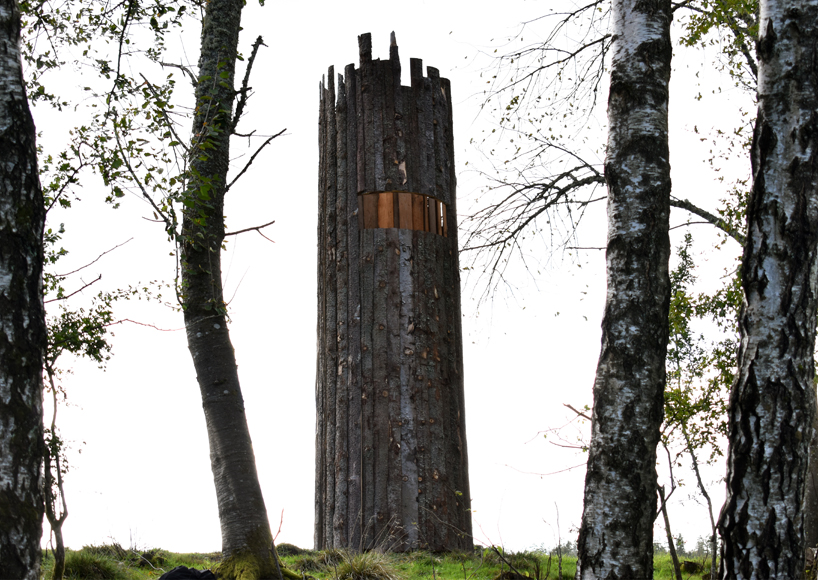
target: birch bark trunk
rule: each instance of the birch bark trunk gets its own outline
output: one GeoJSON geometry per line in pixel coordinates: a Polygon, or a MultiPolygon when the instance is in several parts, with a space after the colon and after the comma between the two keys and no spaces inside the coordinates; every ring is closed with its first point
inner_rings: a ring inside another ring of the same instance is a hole
{"type": "Polygon", "coordinates": [[[818,243],[818,80],[815,72],[818,41],[818,0],[768,0],[760,2],[758,112],[751,154],[754,182],[747,210],[748,230],[742,265],[744,303],[740,319],[740,345],[737,376],[730,398],[727,500],[719,523],[723,540],[720,570],[721,578],[801,578],[804,570],[804,531],[803,510],[815,406],[813,355],[816,327],[816,262],[818,243]]]}
{"type": "Polygon", "coordinates": [[[671,7],[669,0],[614,0],[613,5],[614,32],[608,117],[610,125],[605,173],[609,194],[608,200],[607,293],[601,351],[594,388],[592,434],[586,478],[584,509],[578,544],[578,578],[653,578],[653,524],[656,511],[656,450],[663,413],[663,398],[668,330],[669,284],[668,261],[670,250],[668,231],[670,176],[667,123],[669,78],[672,52],[670,37],[671,7]]]}
{"type": "Polygon", "coordinates": [[[42,292],[44,204],[38,174],[35,139],[36,135],[25,92],[19,48],[21,27],[19,11],[15,0],[0,0],[0,578],[34,580],[39,578],[41,554],[40,547],[44,509],[41,487],[41,467],[43,445],[42,408],[42,367],[46,336],[42,292]]]}
{"type": "Polygon", "coordinates": [[[229,165],[229,140],[233,127],[234,76],[243,0],[210,0],[207,4],[203,24],[192,143],[190,157],[190,177],[184,200],[184,209],[181,277],[186,333],[200,388],[205,416],[221,527],[223,560],[218,568],[220,578],[278,578],[271,550],[272,536],[257,473],[251,439],[247,424],[235,357],[228,330],[222,284],[221,251],[225,233],[223,212],[226,181],[229,165]]]}

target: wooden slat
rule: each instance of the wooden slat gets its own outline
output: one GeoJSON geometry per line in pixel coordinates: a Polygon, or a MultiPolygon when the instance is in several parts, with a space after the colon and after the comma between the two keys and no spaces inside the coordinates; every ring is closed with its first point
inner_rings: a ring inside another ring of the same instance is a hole
{"type": "Polygon", "coordinates": [[[386,475],[387,483],[388,529],[395,537],[390,539],[388,549],[404,549],[402,542],[400,528],[406,523],[401,520],[402,491],[401,470],[401,414],[400,409],[401,395],[400,384],[401,368],[401,329],[400,325],[401,303],[400,274],[402,257],[399,230],[394,228],[386,230],[387,291],[386,296],[387,337],[387,411],[388,431],[386,475]]]}
{"type": "Polygon", "coordinates": [[[373,321],[372,334],[373,338],[372,353],[373,368],[372,372],[374,417],[372,427],[374,456],[373,505],[373,529],[374,537],[379,537],[389,520],[389,510],[387,493],[388,473],[389,430],[388,411],[388,389],[387,382],[389,365],[387,343],[387,295],[388,273],[386,238],[387,229],[377,229],[373,231],[374,237],[373,321]]]}
{"type": "Polygon", "coordinates": [[[448,237],[448,225],[447,208],[446,204],[442,204],[441,212],[442,210],[442,224],[443,230],[442,234],[444,237],[448,237]]]}
{"type": "Polygon", "coordinates": [[[347,547],[360,547],[361,535],[361,456],[362,452],[361,413],[362,380],[361,365],[361,329],[360,260],[360,243],[359,232],[363,224],[363,215],[357,185],[357,150],[358,118],[356,113],[358,104],[357,77],[354,65],[350,64],[346,66],[347,103],[347,200],[356,202],[347,208],[349,219],[347,232],[349,257],[348,302],[347,306],[349,383],[348,392],[348,489],[346,518],[347,522],[347,547]]]}
{"type": "Polygon", "coordinates": [[[378,228],[394,228],[394,194],[391,192],[382,192],[378,194],[378,228]]]}
{"type": "Polygon", "coordinates": [[[360,234],[361,242],[361,274],[360,278],[361,300],[361,357],[362,371],[361,418],[362,445],[361,456],[361,535],[358,549],[362,551],[374,545],[374,532],[375,452],[373,447],[374,417],[373,347],[374,256],[374,238],[376,230],[362,230],[360,234]]]}
{"type": "Polygon", "coordinates": [[[399,206],[399,227],[402,229],[413,229],[413,223],[412,198],[414,194],[410,193],[402,192],[397,194],[399,206]]]}
{"type": "Polygon", "coordinates": [[[362,196],[363,201],[364,229],[373,229],[378,227],[378,194],[367,194],[362,196]]]}

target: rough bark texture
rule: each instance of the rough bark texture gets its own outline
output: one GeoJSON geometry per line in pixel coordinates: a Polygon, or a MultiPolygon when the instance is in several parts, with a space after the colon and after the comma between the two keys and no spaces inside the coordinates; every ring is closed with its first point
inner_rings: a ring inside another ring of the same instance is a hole
{"type": "Polygon", "coordinates": [[[803,512],[804,516],[805,547],[812,548],[818,547],[818,411],[813,418],[813,434],[810,446],[809,457],[809,470],[807,475],[804,506],[803,512]]]}
{"type": "Polygon", "coordinates": [[[421,60],[411,59],[411,87],[401,86],[399,53],[393,37],[389,61],[372,60],[370,34],[359,36],[360,69],[348,64],[336,87],[333,68],[320,88],[319,138],[318,325],[315,528],[315,548],[467,550],[472,545],[465,423],[451,103],[449,82],[431,67],[424,78],[421,60]]]}
{"type": "Polygon", "coordinates": [[[603,322],[602,347],[595,381],[591,441],[585,486],[584,509],[578,544],[580,578],[636,579],[653,577],[653,524],[656,512],[656,449],[662,417],[668,325],[669,291],[668,259],[670,250],[668,232],[670,180],[667,121],[671,52],[670,29],[671,9],[669,0],[614,0],[613,5],[614,32],[609,103],[609,136],[605,174],[608,185],[607,297],[603,322]]]}
{"type": "Polygon", "coordinates": [[[818,84],[816,77],[818,37],[818,1],[768,0],[760,4],[758,112],[751,155],[754,183],[748,206],[748,231],[742,263],[742,280],[745,300],[740,318],[740,345],[737,377],[730,398],[727,498],[719,524],[723,540],[720,575],[724,578],[800,578],[804,570],[803,504],[816,402],[813,359],[816,324],[816,263],[818,239],[818,84]]]}
{"type": "Polygon", "coordinates": [[[229,165],[229,140],[232,124],[235,66],[243,0],[209,0],[203,24],[193,133],[195,137],[190,156],[190,179],[186,195],[183,227],[182,268],[184,315],[188,343],[196,371],[204,408],[222,535],[222,551],[225,559],[220,568],[220,577],[278,578],[270,550],[272,538],[264,502],[259,484],[251,440],[247,424],[234,353],[228,332],[222,286],[221,249],[225,233],[223,213],[226,178],[229,165]]]}
{"type": "Polygon", "coordinates": [[[37,168],[35,130],[25,94],[19,49],[20,33],[20,15],[15,0],[0,0],[0,578],[38,580],[41,556],[40,543],[44,510],[41,487],[41,467],[43,443],[42,410],[42,366],[46,337],[42,292],[44,206],[37,168]]]}

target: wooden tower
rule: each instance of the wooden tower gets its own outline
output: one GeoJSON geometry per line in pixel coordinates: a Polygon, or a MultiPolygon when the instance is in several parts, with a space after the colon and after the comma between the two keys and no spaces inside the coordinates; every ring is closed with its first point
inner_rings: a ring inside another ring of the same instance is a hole
{"type": "Polygon", "coordinates": [[[465,424],[460,291],[450,82],[430,66],[424,78],[421,59],[411,59],[411,86],[402,86],[397,46],[392,33],[389,61],[372,60],[370,34],[359,36],[360,68],[350,64],[338,78],[337,98],[333,67],[320,89],[319,139],[318,322],[315,524],[315,549],[333,548],[410,550],[420,548],[434,550],[472,549],[471,520],[465,424]]]}

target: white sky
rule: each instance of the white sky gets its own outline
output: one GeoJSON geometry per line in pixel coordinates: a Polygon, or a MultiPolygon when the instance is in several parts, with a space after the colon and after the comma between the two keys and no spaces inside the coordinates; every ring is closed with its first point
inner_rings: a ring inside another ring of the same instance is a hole
{"type": "MultiPolygon", "coordinates": [[[[479,163],[479,157],[469,142],[490,119],[477,118],[482,88],[476,52],[517,31],[520,22],[542,14],[551,2],[417,1],[410,5],[355,1],[323,4],[278,0],[262,8],[252,1],[245,8],[242,49],[246,56],[253,40],[261,33],[267,46],[256,61],[250,110],[240,129],[269,134],[287,128],[227,197],[227,227],[237,229],[277,220],[266,232],[274,245],[252,232],[231,240],[224,258],[226,293],[231,298],[231,328],[261,483],[274,534],[284,513],[279,540],[312,547],[315,409],[317,148],[318,84],[330,64],[340,73],[347,63],[357,63],[357,34],[372,32],[374,58],[388,58],[389,32],[395,30],[405,73],[413,56],[436,68],[453,83],[460,210],[468,208],[482,182],[465,168],[479,163]]],[[[574,541],[581,516],[584,454],[550,444],[540,432],[566,424],[573,414],[562,405],[590,405],[605,290],[604,252],[582,252],[579,257],[560,254],[549,261],[545,248],[534,245],[530,256],[543,264],[538,273],[514,272],[515,289],[476,309],[480,288],[464,287],[463,312],[468,444],[475,541],[502,543],[509,549],[557,545],[557,536],[574,541]]],[[[182,328],[181,315],[154,304],[125,304],[117,315],[175,331],[163,332],[131,324],[115,327],[115,354],[105,373],[79,360],[65,381],[70,406],[60,409],[59,421],[64,437],[73,442],[66,488],[70,515],[64,527],[66,544],[71,548],[114,541],[140,548],[160,547],[175,551],[217,551],[221,542],[200,396],[182,328]]],[[[102,188],[87,175],[81,201],[71,211],[51,216],[51,226],[66,222],[65,246],[71,253],[59,269],[69,271],[133,236],[132,241],[82,273],[86,281],[103,274],[94,290],[159,279],[172,282],[175,267],[161,226],[146,221],[151,212],[140,199],[127,198],[118,212],[102,205],[102,188]]],[[[696,72],[717,84],[713,63],[716,52],[687,51],[677,46],[671,97],[673,192],[713,210],[722,192],[703,162],[707,150],[691,127],[705,134],[715,125],[734,118],[737,104],[749,105],[738,90],[696,101],[696,72]]],[[[692,472],[677,472],[687,483],[670,501],[672,526],[692,545],[709,527],[706,511],[687,496],[696,493],[692,472]]],[[[38,107],[33,114],[46,149],[58,150],[64,129],[81,121],[78,114],[57,115],[38,107]]],[[[596,204],[579,234],[581,246],[603,246],[605,237],[604,204],[596,204]]],[[[728,248],[734,253],[701,260],[703,281],[714,280],[739,248],[728,248]]],[[[717,507],[723,495],[721,464],[707,473],[717,507]]],[[[714,237],[698,225],[697,250],[709,253],[714,237]]],[[[185,41],[186,54],[195,62],[198,36],[194,30],[185,41]]],[[[563,430],[569,440],[589,428],[563,430]]],[[[656,541],[664,541],[663,529],[657,525],[656,541]]],[[[679,244],[682,230],[674,230],[674,246],[679,244]]],[[[666,465],[660,463],[659,476],[666,479],[666,465]]],[[[727,168],[742,176],[749,168],[727,168]]]]}

